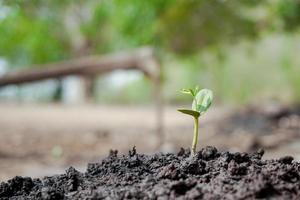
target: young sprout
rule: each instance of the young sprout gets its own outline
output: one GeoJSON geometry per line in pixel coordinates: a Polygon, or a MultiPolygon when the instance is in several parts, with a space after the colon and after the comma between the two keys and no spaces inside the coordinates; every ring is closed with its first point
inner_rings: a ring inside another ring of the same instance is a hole
{"type": "Polygon", "coordinates": [[[199,118],[202,115],[207,111],[211,104],[213,99],[213,95],[212,91],[208,89],[204,89],[200,90],[201,89],[197,86],[194,90],[192,89],[182,89],[181,91],[182,93],[191,95],[193,98],[192,109],[179,109],[177,110],[185,114],[193,116],[194,120],[194,132],[192,145],[191,150],[191,156],[194,156],[195,153],[198,140],[198,136],[199,118]]]}

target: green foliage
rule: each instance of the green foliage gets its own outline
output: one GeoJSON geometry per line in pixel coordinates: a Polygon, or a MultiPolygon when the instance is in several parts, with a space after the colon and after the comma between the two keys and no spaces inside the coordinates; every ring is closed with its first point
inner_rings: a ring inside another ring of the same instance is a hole
{"type": "Polygon", "coordinates": [[[196,1],[190,0],[154,0],[150,1],[130,0],[105,0],[97,2],[92,0],[81,1],[61,1],[57,0],[33,1],[9,0],[11,1],[0,1],[0,8],[8,8],[9,12],[0,22],[0,54],[12,62],[22,63],[27,58],[26,63],[41,63],[64,59],[68,57],[78,56],[78,52],[101,53],[147,45],[152,45],[182,54],[193,53],[211,46],[240,41],[245,38],[257,38],[260,32],[271,27],[270,19],[274,21],[280,19],[286,30],[295,30],[300,22],[300,2],[295,0],[282,0],[271,2],[264,0],[232,0],[228,1],[212,0],[200,0],[196,1]],[[265,8],[274,7],[276,12],[271,9],[264,12],[275,13],[276,17],[270,17],[266,14],[267,18],[259,19],[254,18],[255,14],[249,15],[251,11],[262,6],[265,8]],[[260,26],[261,23],[268,24],[262,30],[260,26]],[[75,29],[70,31],[70,25],[75,29]]]}
{"type": "Polygon", "coordinates": [[[201,115],[200,114],[198,111],[187,109],[179,109],[177,110],[185,114],[190,115],[196,118],[197,118],[201,115]]]}
{"type": "Polygon", "coordinates": [[[189,94],[193,96],[194,99],[195,97],[199,91],[200,89],[199,85],[198,87],[197,85],[194,90],[192,89],[182,89],[181,92],[185,94],[189,94]]]}
{"type": "Polygon", "coordinates": [[[298,29],[300,24],[300,1],[296,0],[280,0],[277,7],[278,16],[282,21],[283,27],[284,29],[289,31],[293,31],[298,29]]]}
{"type": "Polygon", "coordinates": [[[166,0],[162,1],[158,0],[149,1],[129,0],[125,0],[121,1],[117,0],[104,0],[96,4],[91,9],[91,14],[90,19],[80,25],[82,35],[89,40],[91,51],[93,53],[103,53],[107,52],[118,51],[121,49],[128,49],[138,47],[145,45],[153,45],[151,46],[159,45],[156,34],[157,24],[159,17],[167,8],[170,4],[174,3],[174,0],[166,0]]]}
{"type": "Polygon", "coordinates": [[[195,110],[200,113],[200,115],[204,114],[208,109],[211,105],[213,98],[213,94],[211,90],[205,89],[203,89],[197,92],[195,90],[196,96],[194,98],[192,106],[192,109],[195,110]]]}
{"type": "Polygon", "coordinates": [[[13,64],[25,65],[32,63],[44,63],[46,62],[60,60],[68,56],[68,50],[69,46],[65,43],[65,38],[59,36],[60,31],[58,21],[49,13],[38,14],[31,12],[31,9],[35,10],[35,8],[21,9],[18,5],[10,6],[10,10],[5,18],[0,21],[0,54],[6,58],[13,64]]]}
{"type": "MultiPolygon", "coordinates": [[[[10,68],[17,66],[31,66],[31,64],[52,62],[90,54],[101,54],[148,45],[155,46],[164,55],[166,70],[166,76],[173,88],[170,94],[181,85],[201,83],[210,85],[215,92],[215,100],[222,100],[247,102],[251,97],[253,93],[273,92],[272,84],[284,85],[284,81],[278,82],[279,78],[269,77],[268,81],[264,82],[265,78],[261,77],[263,73],[273,72],[286,74],[286,78],[294,92],[300,96],[299,85],[297,56],[286,55],[282,62],[280,56],[274,56],[267,52],[272,48],[261,50],[259,46],[271,32],[295,32],[294,41],[299,40],[296,36],[300,23],[300,4],[298,0],[198,0],[153,0],[149,1],[135,0],[104,0],[100,1],[88,0],[73,1],[69,0],[34,0],[30,1],[18,0],[0,0],[0,57],[7,60],[10,68]],[[247,40],[251,43],[256,52],[252,58],[243,45],[247,40]],[[293,59],[288,66],[280,67],[281,63],[287,63],[293,59]],[[166,55],[172,55],[172,61],[165,59],[166,55]],[[240,74],[237,77],[231,78],[233,74],[240,74]],[[257,86],[261,90],[256,90],[257,86]]],[[[141,92],[131,89],[133,98],[140,98],[135,93],[141,92]]],[[[169,98],[175,99],[173,95],[169,98]]],[[[106,90],[102,84],[102,89],[106,90]]]]}
{"type": "Polygon", "coordinates": [[[198,129],[199,123],[198,118],[207,111],[211,104],[213,99],[213,95],[212,91],[208,89],[202,89],[201,91],[199,86],[196,86],[194,90],[192,89],[182,89],[181,91],[182,93],[191,95],[193,97],[192,110],[188,109],[178,109],[179,112],[189,115],[193,116],[194,120],[194,131],[193,140],[191,148],[191,155],[192,157],[195,153],[198,140],[198,129]]]}
{"type": "Polygon", "coordinates": [[[192,110],[186,109],[179,109],[177,110],[185,114],[191,115],[196,118],[197,118],[206,112],[211,105],[213,99],[213,95],[212,91],[208,89],[202,89],[201,91],[199,86],[196,86],[194,90],[192,89],[182,89],[181,92],[185,94],[189,94],[193,97],[192,110]]]}
{"type": "Polygon", "coordinates": [[[189,0],[185,1],[178,1],[178,3],[173,5],[162,17],[161,24],[161,34],[166,44],[173,50],[179,53],[190,53],[195,52],[207,46],[223,43],[227,41],[233,42],[241,38],[252,38],[257,36],[256,24],[254,20],[244,15],[241,11],[250,6],[249,1],[239,1],[235,0],[227,1],[212,0],[210,1],[202,0],[196,1],[189,0]]]}

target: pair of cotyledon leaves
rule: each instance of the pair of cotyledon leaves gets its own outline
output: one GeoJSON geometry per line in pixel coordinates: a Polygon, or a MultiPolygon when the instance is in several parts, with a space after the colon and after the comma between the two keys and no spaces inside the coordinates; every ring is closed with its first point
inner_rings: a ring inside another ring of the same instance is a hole
{"type": "Polygon", "coordinates": [[[197,118],[203,114],[207,111],[211,104],[213,99],[213,95],[212,91],[208,89],[202,89],[201,91],[199,87],[196,87],[195,90],[191,89],[182,89],[181,92],[185,94],[189,94],[193,96],[193,98],[192,109],[179,109],[177,110],[185,114],[191,115],[196,118],[197,118]]]}

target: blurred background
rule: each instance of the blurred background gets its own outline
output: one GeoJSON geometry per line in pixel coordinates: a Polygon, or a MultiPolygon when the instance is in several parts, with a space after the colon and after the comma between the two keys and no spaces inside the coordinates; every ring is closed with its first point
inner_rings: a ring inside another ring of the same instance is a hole
{"type": "Polygon", "coordinates": [[[190,97],[179,93],[180,88],[194,88],[195,84],[214,91],[214,102],[212,108],[200,120],[200,134],[198,148],[208,145],[213,145],[220,149],[251,152],[263,147],[266,151],[265,158],[273,158],[289,154],[300,160],[300,69],[300,2],[296,0],[155,0],[148,1],[134,0],[64,0],[0,0],[0,181],[19,175],[36,177],[63,172],[66,167],[72,165],[83,171],[87,162],[96,162],[108,154],[110,149],[118,149],[120,154],[125,153],[135,145],[141,153],[166,152],[176,152],[182,147],[189,148],[192,138],[193,120],[177,112],[177,108],[192,106],[190,97]]]}

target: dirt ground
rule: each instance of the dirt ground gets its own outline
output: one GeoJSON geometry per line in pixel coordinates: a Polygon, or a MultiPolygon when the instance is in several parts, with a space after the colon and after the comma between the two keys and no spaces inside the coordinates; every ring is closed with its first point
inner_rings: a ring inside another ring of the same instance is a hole
{"type": "MultiPolygon", "coordinates": [[[[154,108],[150,107],[124,106],[76,105],[64,105],[46,104],[33,105],[25,104],[0,104],[0,181],[4,181],[17,175],[36,177],[61,173],[70,166],[74,166],[77,170],[84,171],[87,162],[99,160],[106,156],[110,149],[118,149],[121,154],[126,152],[134,146],[142,153],[151,153],[160,151],[169,152],[176,152],[182,147],[188,147],[191,142],[193,121],[187,116],[183,115],[176,111],[177,107],[167,106],[164,113],[164,136],[159,138],[155,132],[156,128],[154,108]],[[164,144],[158,148],[160,138],[165,138],[164,144]]],[[[299,115],[291,113],[276,115],[281,112],[263,114],[252,110],[237,110],[214,106],[200,121],[200,134],[198,147],[210,145],[223,149],[234,151],[254,151],[261,147],[267,151],[263,158],[280,157],[286,155],[294,156],[295,160],[300,160],[300,121],[299,115]]]]}
{"type": "Polygon", "coordinates": [[[118,155],[116,151],[111,151],[110,155],[98,163],[88,163],[86,171],[82,173],[71,167],[67,169],[65,173],[41,178],[34,178],[17,176],[7,182],[0,183],[0,196],[2,200],[15,199],[21,199],[34,200],[36,199],[47,200],[53,199],[58,200],[75,200],[118,199],[122,200],[133,199],[203,199],[211,200],[220,199],[254,200],[252,199],[288,199],[295,200],[300,198],[300,162],[294,162],[292,157],[288,156],[282,157],[278,159],[262,160],[264,151],[260,149],[256,152],[250,154],[237,152],[231,153],[227,151],[218,151],[216,147],[208,146],[199,150],[191,158],[190,149],[181,149],[178,153],[174,154],[170,153],[164,154],[159,153],[147,155],[138,153],[134,147],[127,155],[118,155]]]}

